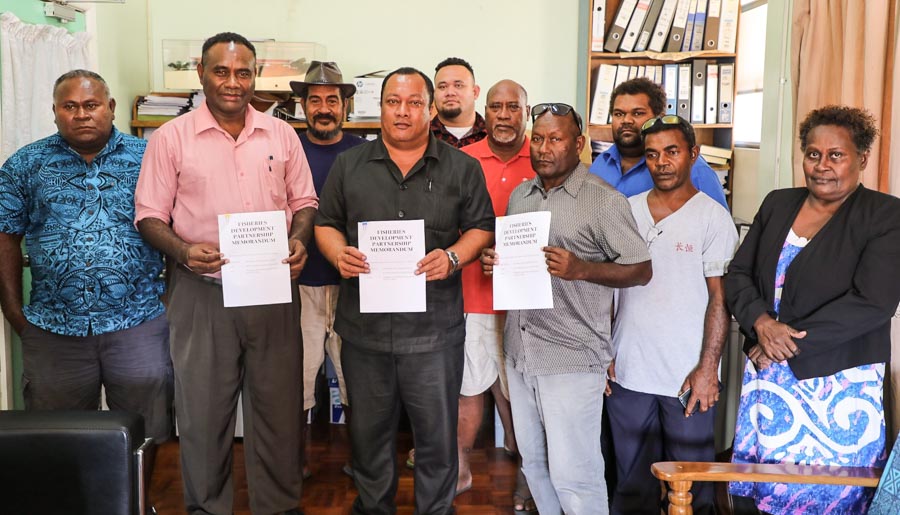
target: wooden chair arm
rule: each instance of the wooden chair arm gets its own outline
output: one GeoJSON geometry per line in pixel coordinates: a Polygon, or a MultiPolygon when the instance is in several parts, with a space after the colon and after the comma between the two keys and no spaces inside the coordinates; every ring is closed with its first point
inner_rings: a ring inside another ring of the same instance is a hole
{"type": "Polygon", "coordinates": [[[713,463],[714,462],[659,462],[653,464],[651,469],[655,477],[667,482],[676,481],[711,481],[715,482],[734,481],[799,483],[810,484],[833,484],[869,487],[877,487],[882,472],[881,468],[827,466],[821,465],[713,463]]]}
{"type": "Polygon", "coordinates": [[[671,490],[668,494],[669,502],[668,515],[692,515],[690,487],[693,481],[702,481],[723,482],[728,481],[773,482],[815,484],[833,484],[877,488],[883,469],[878,468],[785,464],[748,464],[705,462],[657,462],[650,467],[654,476],[668,483],[671,490]]]}

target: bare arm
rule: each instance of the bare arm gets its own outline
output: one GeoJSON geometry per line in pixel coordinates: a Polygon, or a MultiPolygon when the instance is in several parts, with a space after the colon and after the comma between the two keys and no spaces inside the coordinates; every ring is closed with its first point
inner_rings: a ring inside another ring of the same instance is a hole
{"type": "Polygon", "coordinates": [[[22,235],[9,234],[0,232],[0,306],[5,317],[16,332],[20,335],[27,322],[23,310],[23,292],[22,285],[23,257],[21,246],[22,235]]]}
{"type": "Polygon", "coordinates": [[[728,331],[729,315],[725,304],[724,287],[724,279],[720,277],[706,277],[708,293],[708,302],[705,314],[703,340],[700,358],[698,363],[685,380],[681,388],[682,393],[690,387],[692,391],[685,414],[688,417],[696,402],[700,402],[700,411],[705,412],[717,402],[719,397],[718,380],[718,368],[728,331]]]}
{"type": "Polygon", "coordinates": [[[580,259],[571,252],[561,248],[548,246],[541,249],[545,254],[549,272],[553,276],[568,280],[582,280],[615,288],[622,288],[648,284],[652,276],[651,260],[638,263],[625,265],[609,262],[591,262],[580,259]]]}
{"type": "Polygon", "coordinates": [[[492,246],[494,239],[494,232],[477,229],[470,229],[462,234],[457,241],[446,249],[435,249],[428,253],[418,264],[417,274],[425,273],[427,281],[446,279],[450,274],[450,263],[445,251],[449,250],[455,252],[459,259],[458,270],[478,258],[483,248],[492,246]]]}
{"type": "Polygon", "coordinates": [[[304,267],[308,257],[307,250],[309,241],[312,236],[313,226],[313,222],[316,212],[316,208],[310,207],[306,207],[301,209],[294,214],[292,218],[290,234],[288,238],[289,252],[289,256],[282,262],[290,264],[291,278],[296,279],[304,267]]]}
{"type": "Polygon", "coordinates": [[[318,249],[326,259],[330,263],[336,268],[343,278],[350,278],[357,277],[362,273],[368,273],[369,265],[365,262],[366,258],[358,249],[347,244],[346,236],[338,230],[328,226],[316,226],[314,230],[318,249]]]}
{"type": "Polygon", "coordinates": [[[149,244],[172,258],[179,264],[186,266],[198,274],[205,274],[218,272],[222,265],[226,263],[216,244],[208,243],[189,244],[179,237],[167,223],[155,218],[144,218],[138,222],[137,226],[141,235],[149,244]]]}

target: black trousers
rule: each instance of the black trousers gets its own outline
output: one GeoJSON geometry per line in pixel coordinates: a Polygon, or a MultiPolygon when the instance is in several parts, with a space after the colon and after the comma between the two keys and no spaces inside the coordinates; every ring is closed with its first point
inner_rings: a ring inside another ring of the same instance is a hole
{"type": "Polygon", "coordinates": [[[458,400],[461,384],[464,358],[462,342],[436,351],[410,354],[397,354],[367,350],[358,344],[345,339],[342,346],[341,357],[350,405],[354,407],[350,425],[354,479],[359,495],[353,505],[353,513],[371,515],[395,513],[398,476],[397,433],[402,405],[408,414],[413,432],[416,451],[415,470],[415,514],[452,514],[458,471],[457,438],[458,400]]]}

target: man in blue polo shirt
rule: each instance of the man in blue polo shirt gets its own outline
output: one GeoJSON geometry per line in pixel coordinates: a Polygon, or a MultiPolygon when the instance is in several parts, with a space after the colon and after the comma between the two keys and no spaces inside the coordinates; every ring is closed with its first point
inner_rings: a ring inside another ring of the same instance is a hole
{"type": "MultiPolygon", "coordinates": [[[[627,197],[637,195],[653,188],[653,182],[644,157],[644,148],[641,136],[641,126],[648,120],[665,114],[666,98],[665,92],[661,86],[645,78],[635,78],[622,83],[613,90],[610,101],[610,107],[614,145],[599,155],[590,168],[590,172],[602,178],[627,197]]],[[[691,170],[691,181],[696,188],[705,193],[718,203],[729,209],[720,180],[703,158],[699,156],[691,170]]]]}

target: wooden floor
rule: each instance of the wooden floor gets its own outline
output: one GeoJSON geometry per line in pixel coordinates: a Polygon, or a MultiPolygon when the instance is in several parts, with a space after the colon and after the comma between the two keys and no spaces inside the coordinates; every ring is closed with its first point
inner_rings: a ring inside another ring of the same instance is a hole
{"type": "MultiPolygon", "coordinates": [[[[311,426],[307,441],[312,477],[304,482],[301,507],[307,515],[329,515],[348,514],[356,493],[352,480],[340,470],[349,455],[349,443],[345,426],[318,421],[311,426]]],[[[500,449],[485,449],[483,441],[494,441],[488,429],[476,445],[472,458],[473,488],[457,497],[455,504],[459,515],[513,514],[512,499],[516,471],[515,462],[500,449]]],[[[162,445],[159,451],[151,485],[150,500],[160,515],[180,515],[185,514],[177,440],[162,445]]],[[[411,447],[411,434],[401,432],[398,445],[398,465],[401,471],[397,500],[399,514],[413,514],[413,473],[403,465],[406,459],[406,451],[411,447]]],[[[234,476],[235,498],[234,515],[250,515],[241,442],[235,443],[234,476]]]]}

